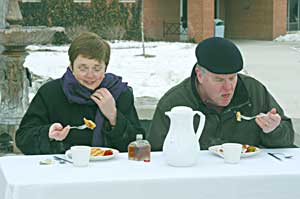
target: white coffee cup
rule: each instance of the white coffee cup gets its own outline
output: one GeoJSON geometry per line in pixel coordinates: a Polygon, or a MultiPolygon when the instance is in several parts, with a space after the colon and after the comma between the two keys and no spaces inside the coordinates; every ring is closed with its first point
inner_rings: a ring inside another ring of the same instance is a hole
{"type": "Polygon", "coordinates": [[[73,146],[72,145],[71,150],[73,165],[77,167],[84,167],[88,166],[90,158],[90,155],[91,147],[87,146],[73,146]]]}
{"type": "Polygon", "coordinates": [[[224,143],[223,145],[222,143],[223,154],[225,163],[227,163],[234,164],[239,163],[241,155],[242,149],[242,144],[236,143],[224,143]]]}

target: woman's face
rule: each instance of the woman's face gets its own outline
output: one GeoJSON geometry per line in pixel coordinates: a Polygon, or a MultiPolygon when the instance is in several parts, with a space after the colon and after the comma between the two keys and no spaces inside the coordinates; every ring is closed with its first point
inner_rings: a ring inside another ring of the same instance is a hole
{"type": "Polygon", "coordinates": [[[80,83],[82,85],[92,90],[96,89],[100,84],[104,78],[105,70],[106,66],[104,62],[101,59],[100,63],[98,60],[92,59],[87,58],[81,55],[78,55],[76,59],[74,61],[73,67],[71,68],[75,77],[80,83]]]}

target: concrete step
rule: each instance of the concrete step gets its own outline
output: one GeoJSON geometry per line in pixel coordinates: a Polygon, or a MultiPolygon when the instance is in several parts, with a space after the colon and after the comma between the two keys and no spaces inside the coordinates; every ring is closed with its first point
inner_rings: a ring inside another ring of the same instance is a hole
{"type": "Polygon", "coordinates": [[[300,118],[292,118],[293,126],[296,133],[295,134],[295,140],[294,144],[299,147],[300,147],[300,118]]]}

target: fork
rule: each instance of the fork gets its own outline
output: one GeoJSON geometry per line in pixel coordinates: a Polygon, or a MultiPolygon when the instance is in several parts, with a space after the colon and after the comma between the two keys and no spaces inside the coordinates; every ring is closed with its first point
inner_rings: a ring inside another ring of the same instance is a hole
{"type": "Polygon", "coordinates": [[[77,129],[82,130],[86,128],[87,128],[86,124],[85,124],[78,126],[73,126],[69,128],[71,129],[77,129]]]}
{"type": "Polygon", "coordinates": [[[60,164],[65,164],[66,162],[70,163],[74,163],[73,162],[63,158],[57,156],[53,156],[55,160],[59,161],[60,164]]]}
{"type": "Polygon", "coordinates": [[[293,157],[293,155],[289,155],[281,152],[274,152],[271,154],[276,155],[280,155],[285,158],[288,159],[294,158],[293,157]]]}
{"type": "Polygon", "coordinates": [[[250,120],[254,119],[258,117],[263,117],[268,115],[264,113],[261,114],[259,114],[255,116],[249,117],[250,116],[245,116],[241,114],[240,115],[241,118],[245,120],[250,120]]]}

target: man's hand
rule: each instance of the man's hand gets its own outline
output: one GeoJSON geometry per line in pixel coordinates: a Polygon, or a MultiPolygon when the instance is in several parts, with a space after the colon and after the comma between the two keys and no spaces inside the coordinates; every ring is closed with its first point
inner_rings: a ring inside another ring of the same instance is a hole
{"type": "Polygon", "coordinates": [[[114,98],[113,97],[109,91],[105,88],[101,88],[97,90],[91,95],[91,98],[98,106],[101,111],[104,115],[109,121],[112,126],[115,126],[116,124],[117,111],[114,98]]]}
{"type": "Polygon", "coordinates": [[[277,112],[275,108],[272,108],[270,112],[268,112],[266,116],[261,117],[257,117],[255,120],[258,125],[263,131],[265,133],[269,133],[273,131],[279,125],[281,121],[281,117],[277,112]]]}
{"type": "Polygon", "coordinates": [[[54,139],[55,140],[60,141],[64,140],[67,136],[69,132],[70,128],[70,126],[69,125],[64,128],[63,127],[60,123],[53,123],[50,127],[49,129],[49,133],[48,134],[50,139],[54,139]]]}

